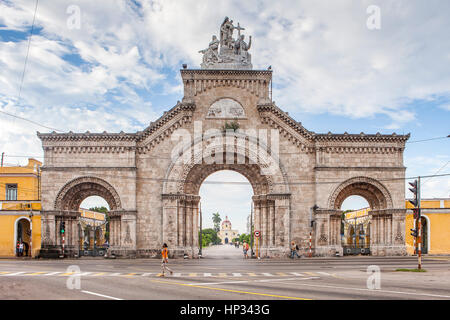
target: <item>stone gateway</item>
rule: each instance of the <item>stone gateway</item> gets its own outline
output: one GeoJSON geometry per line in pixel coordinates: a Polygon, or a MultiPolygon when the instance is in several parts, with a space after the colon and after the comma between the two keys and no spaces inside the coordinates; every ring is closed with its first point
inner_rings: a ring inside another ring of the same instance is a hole
{"type": "Polygon", "coordinates": [[[340,234],[342,202],[350,195],[363,196],[370,205],[370,251],[372,255],[405,255],[405,200],[403,153],[409,135],[353,134],[316,133],[308,130],[276,105],[271,98],[272,70],[252,70],[249,44],[244,42],[240,25],[234,26],[232,20],[226,18],[219,31],[219,40],[215,36],[207,49],[201,51],[205,56],[200,70],[184,68],[180,71],[184,87],[184,97],[181,101],[142,131],[131,133],[38,133],[44,152],[44,166],[42,170],[42,257],[61,250],[62,240],[57,230],[63,220],[66,226],[65,253],[74,256],[79,249],[80,219],[78,209],[84,198],[94,195],[103,197],[109,205],[110,252],[121,257],[155,257],[163,242],[167,243],[173,256],[181,257],[185,254],[196,258],[199,247],[199,187],[210,174],[220,170],[234,170],[245,176],[252,185],[255,229],[261,231],[260,248],[262,256],[287,257],[291,240],[296,242],[304,253],[308,251],[310,230],[313,235],[313,254],[328,256],[342,253],[340,234]],[[230,120],[237,125],[230,130],[227,124],[230,120]]]}

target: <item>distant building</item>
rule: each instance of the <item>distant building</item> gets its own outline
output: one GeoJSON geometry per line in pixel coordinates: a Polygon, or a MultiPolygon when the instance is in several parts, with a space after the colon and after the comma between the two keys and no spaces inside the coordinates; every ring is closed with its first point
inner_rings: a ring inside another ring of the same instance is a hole
{"type": "Polygon", "coordinates": [[[227,215],[224,221],[223,221],[221,225],[221,229],[218,233],[218,237],[222,240],[221,241],[222,244],[226,244],[231,243],[233,239],[239,237],[239,235],[238,230],[232,230],[232,226],[230,221],[229,221],[227,215]]]}

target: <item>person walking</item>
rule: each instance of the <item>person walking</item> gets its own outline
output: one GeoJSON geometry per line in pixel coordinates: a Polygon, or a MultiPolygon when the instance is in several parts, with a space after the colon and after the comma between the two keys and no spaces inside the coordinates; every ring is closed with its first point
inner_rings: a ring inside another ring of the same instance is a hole
{"type": "Polygon", "coordinates": [[[164,243],[162,247],[161,253],[162,255],[162,261],[161,265],[162,269],[162,273],[158,276],[164,277],[165,275],[165,270],[167,269],[170,273],[172,276],[173,272],[168,266],[167,268],[168,260],[168,247],[166,243],[164,243]]]}
{"type": "Polygon", "coordinates": [[[245,240],[243,244],[243,249],[244,259],[247,259],[248,258],[248,254],[249,246],[247,242],[245,240]]]}
{"type": "Polygon", "coordinates": [[[297,250],[299,250],[298,244],[297,246],[293,240],[291,243],[291,258],[294,259],[296,255],[299,259],[300,257],[298,253],[297,250]]]}
{"type": "Polygon", "coordinates": [[[20,246],[20,242],[18,241],[17,240],[16,249],[16,256],[19,257],[20,255],[20,249],[19,251],[20,246]]]}

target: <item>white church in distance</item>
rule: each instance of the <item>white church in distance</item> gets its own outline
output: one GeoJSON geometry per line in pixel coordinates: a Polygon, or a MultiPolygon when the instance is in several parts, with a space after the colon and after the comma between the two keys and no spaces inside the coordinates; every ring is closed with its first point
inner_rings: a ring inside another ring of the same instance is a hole
{"type": "Polygon", "coordinates": [[[226,216],[224,221],[223,221],[221,225],[221,229],[218,233],[218,237],[222,240],[221,241],[222,244],[226,244],[231,243],[233,239],[239,237],[239,235],[238,230],[232,230],[232,226],[227,216],[226,216]]]}

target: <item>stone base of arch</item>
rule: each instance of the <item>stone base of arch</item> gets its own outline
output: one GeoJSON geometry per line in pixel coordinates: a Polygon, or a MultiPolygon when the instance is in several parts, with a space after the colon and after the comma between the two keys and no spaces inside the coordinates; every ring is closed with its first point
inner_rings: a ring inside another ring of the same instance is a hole
{"type": "Polygon", "coordinates": [[[402,256],[407,255],[405,240],[405,221],[406,209],[384,209],[380,210],[373,210],[369,212],[371,225],[370,248],[371,255],[376,256],[402,256]]]}
{"type": "MultiPolygon", "coordinates": [[[[64,210],[64,211],[55,210],[53,211],[42,211],[41,216],[42,232],[41,249],[38,256],[44,258],[58,258],[62,252],[62,238],[59,232],[60,223],[64,221],[66,226],[64,252],[64,257],[80,257],[79,237],[81,232],[79,224],[80,212],[64,210]]],[[[110,221],[110,248],[109,253],[119,258],[132,258],[136,257],[136,211],[117,210],[109,211],[110,221]]]]}
{"type": "Polygon", "coordinates": [[[343,250],[340,238],[340,230],[342,210],[326,209],[314,209],[314,256],[343,256],[343,250]]]}

